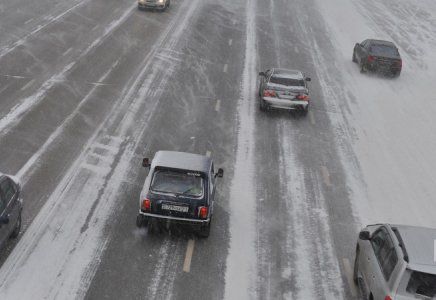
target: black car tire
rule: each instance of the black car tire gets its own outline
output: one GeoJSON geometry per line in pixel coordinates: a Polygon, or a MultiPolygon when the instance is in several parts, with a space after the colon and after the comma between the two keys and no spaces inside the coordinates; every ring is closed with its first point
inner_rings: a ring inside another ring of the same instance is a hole
{"type": "Polygon", "coordinates": [[[355,52],[353,50],[352,61],[352,62],[357,63],[357,60],[355,56],[355,52]]]}
{"type": "Polygon", "coordinates": [[[170,1],[168,1],[168,4],[167,6],[169,9],[170,5],[170,1]]]}
{"type": "Polygon", "coordinates": [[[358,269],[359,265],[358,261],[359,253],[359,248],[357,248],[356,251],[355,261],[354,265],[353,276],[353,280],[356,285],[358,284],[358,269]]]}
{"type": "Polygon", "coordinates": [[[359,65],[360,67],[360,73],[365,73],[365,71],[364,66],[362,62],[361,61],[359,65]]]}
{"type": "Polygon", "coordinates": [[[368,293],[367,288],[363,280],[363,279],[360,278],[359,281],[359,288],[360,294],[362,299],[367,300],[369,300],[369,296],[368,293]]]}
{"type": "Polygon", "coordinates": [[[307,116],[309,111],[309,104],[308,106],[307,104],[306,109],[302,110],[301,115],[303,116],[307,116]]]}
{"type": "Polygon", "coordinates": [[[10,236],[10,237],[15,239],[16,238],[18,237],[21,229],[21,212],[20,212],[16,222],[15,227],[10,236]]]}
{"type": "Polygon", "coordinates": [[[210,233],[211,225],[211,220],[210,220],[207,226],[201,227],[200,227],[198,235],[201,237],[205,238],[209,237],[210,233]]]}
{"type": "Polygon", "coordinates": [[[260,111],[267,111],[267,107],[263,104],[265,102],[261,99],[260,98],[260,103],[259,107],[260,111]]]}
{"type": "Polygon", "coordinates": [[[136,225],[138,228],[142,228],[147,226],[148,224],[148,222],[140,215],[138,215],[136,221],[136,225]]]}

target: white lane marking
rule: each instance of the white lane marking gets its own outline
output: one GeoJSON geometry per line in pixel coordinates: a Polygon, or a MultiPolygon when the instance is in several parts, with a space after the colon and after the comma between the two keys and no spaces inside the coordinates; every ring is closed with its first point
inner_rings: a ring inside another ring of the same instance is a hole
{"type": "Polygon", "coordinates": [[[216,111],[220,111],[221,100],[217,100],[216,106],[215,109],[216,111]]]}
{"type": "Polygon", "coordinates": [[[32,79],[31,81],[26,84],[26,85],[21,88],[22,91],[25,90],[33,84],[34,84],[35,80],[36,79],[32,79]]]}
{"type": "Polygon", "coordinates": [[[206,157],[210,158],[211,156],[211,151],[207,151],[206,153],[206,157]]]}
{"type": "Polygon", "coordinates": [[[232,39],[229,39],[229,46],[232,45],[232,39]]]}
{"type": "Polygon", "coordinates": [[[293,34],[294,30],[292,26],[291,25],[290,30],[293,34]]]}
{"type": "Polygon", "coordinates": [[[348,282],[349,283],[350,291],[353,297],[356,297],[357,295],[355,284],[354,284],[352,272],[349,260],[347,258],[343,258],[344,268],[345,266],[345,271],[348,282]]]}
{"type": "Polygon", "coordinates": [[[227,72],[228,66],[229,65],[225,64],[223,70],[223,72],[227,72]]]}
{"type": "Polygon", "coordinates": [[[61,4],[60,2],[55,5],[56,6],[57,6],[61,4]]]}
{"type": "Polygon", "coordinates": [[[233,25],[236,25],[236,20],[234,18],[233,23],[233,25]]]}
{"type": "Polygon", "coordinates": [[[324,181],[327,186],[330,187],[331,185],[329,177],[329,173],[326,167],[324,166],[322,166],[322,170],[324,178],[324,181]]]}
{"type": "Polygon", "coordinates": [[[34,20],[33,18],[28,20],[23,24],[27,24],[34,20]]]}
{"type": "Polygon", "coordinates": [[[298,53],[299,53],[299,50],[297,46],[294,46],[295,52],[298,53]]]}
{"type": "Polygon", "coordinates": [[[73,48],[72,47],[70,48],[63,53],[63,57],[64,56],[71,52],[73,48]]]}
{"type": "Polygon", "coordinates": [[[118,11],[120,9],[118,8],[116,9],[115,9],[114,13],[118,11]]]}
{"type": "Polygon", "coordinates": [[[100,25],[96,25],[92,30],[92,31],[96,30],[99,26],[100,25]]]}
{"type": "Polygon", "coordinates": [[[194,245],[194,240],[192,239],[191,238],[188,242],[186,255],[185,258],[183,269],[183,271],[188,272],[190,272],[190,269],[192,257],[194,245]]]}
{"type": "Polygon", "coordinates": [[[312,124],[315,124],[315,121],[314,116],[312,111],[309,111],[309,114],[311,121],[312,124]]]}

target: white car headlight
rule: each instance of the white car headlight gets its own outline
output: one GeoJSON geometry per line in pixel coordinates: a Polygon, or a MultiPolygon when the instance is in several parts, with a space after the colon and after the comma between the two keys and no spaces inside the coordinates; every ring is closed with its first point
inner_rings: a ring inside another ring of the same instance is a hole
{"type": "Polygon", "coordinates": [[[159,0],[159,3],[163,3],[165,1],[163,0],[159,0]]]}

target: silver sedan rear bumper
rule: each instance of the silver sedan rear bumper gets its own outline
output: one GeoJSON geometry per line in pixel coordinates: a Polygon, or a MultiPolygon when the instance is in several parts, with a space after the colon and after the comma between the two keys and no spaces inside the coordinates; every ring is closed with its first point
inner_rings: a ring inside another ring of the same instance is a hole
{"type": "Polygon", "coordinates": [[[305,110],[309,104],[309,101],[298,101],[285,99],[281,99],[273,97],[264,97],[262,98],[265,104],[270,107],[277,108],[292,110],[305,110]]]}

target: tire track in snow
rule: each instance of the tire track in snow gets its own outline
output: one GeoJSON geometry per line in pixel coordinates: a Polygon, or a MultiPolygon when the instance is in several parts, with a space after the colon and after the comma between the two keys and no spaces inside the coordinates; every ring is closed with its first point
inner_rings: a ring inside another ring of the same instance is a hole
{"type": "Polygon", "coordinates": [[[62,13],[56,16],[48,16],[44,17],[44,20],[48,20],[49,21],[42,25],[38,25],[37,28],[32,31],[28,34],[21,38],[16,36],[12,36],[18,40],[9,45],[6,45],[0,48],[0,58],[1,58],[15,49],[26,42],[26,40],[34,34],[45,28],[47,26],[57,21],[67,14],[83,4],[91,1],[81,1],[62,13]]]}
{"type": "MultiPolygon", "coordinates": [[[[285,277],[292,278],[296,285],[296,291],[291,295],[284,295],[286,299],[343,299],[343,290],[339,265],[333,248],[329,218],[322,190],[323,181],[319,174],[314,174],[309,170],[302,167],[295,156],[297,152],[294,148],[295,141],[286,134],[282,134],[282,152],[279,156],[280,160],[280,180],[283,184],[283,188],[286,192],[283,198],[286,203],[287,211],[290,215],[285,225],[287,234],[285,247],[288,258],[281,260],[287,262],[283,272],[285,277]],[[316,187],[310,194],[306,181],[310,182],[310,188],[316,187]],[[308,198],[314,193],[314,197],[308,200],[308,198]]],[[[287,131],[287,124],[281,124],[283,133],[287,131]]]]}
{"type": "Polygon", "coordinates": [[[5,135],[17,124],[34,108],[44,99],[48,91],[53,88],[56,83],[63,81],[70,72],[74,70],[76,63],[86,56],[108,36],[129,17],[132,9],[136,8],[136,3],[122,15],[119,19],[112,22],[106,29],[103,34],[87,47],[74,62],[69,64],[60,72],[54,75],[49,79],[43,83],[36,93],[22,100],[13,107],[10,112],[0,119],[0,138],[5,135]]]}

